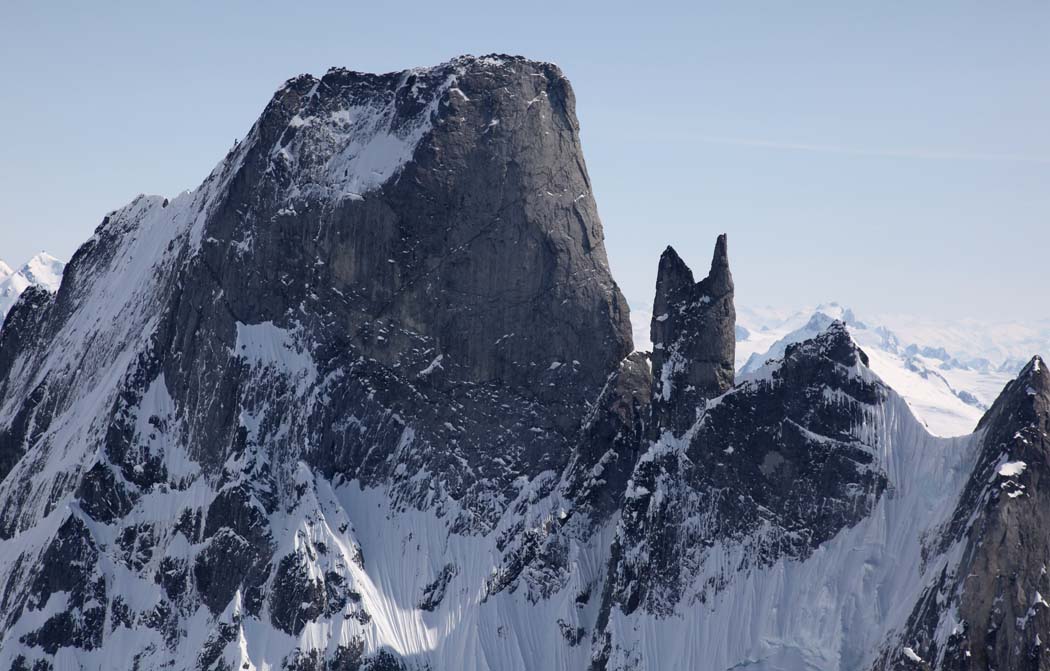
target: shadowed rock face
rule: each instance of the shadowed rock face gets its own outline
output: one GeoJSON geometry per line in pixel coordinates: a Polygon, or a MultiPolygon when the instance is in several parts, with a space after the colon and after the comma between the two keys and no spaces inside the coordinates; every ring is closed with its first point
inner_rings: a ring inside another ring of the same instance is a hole
{"type": "Polygon", "coordinates": [[[654,414],[659,425],[681,434],[696,418],[695,408],[730,389],[734,381],[735,326],[734,288],[728,262],[727,240],[725,234],[718,236],[709,275],[696,283],[691,272],[672,247],[667,248],[660,259],[651,325],[654,414]]]}

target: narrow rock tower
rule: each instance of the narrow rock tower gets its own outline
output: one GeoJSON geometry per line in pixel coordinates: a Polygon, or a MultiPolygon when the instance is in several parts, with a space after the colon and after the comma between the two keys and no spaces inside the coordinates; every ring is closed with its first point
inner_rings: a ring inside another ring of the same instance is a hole
{"type": "Polygon", "coordinates": [[[720,395],[734,385],[735,324],[734,287],[728,263],[726,234],[718,236],[709,275],[699,282],[694,282],[693,274],[671,246],[666,249],[660,259],[651,327],[653,382],[654,426],[659,430],[670,429],[679,435],[690,427],[706,400],[720,395]]]}

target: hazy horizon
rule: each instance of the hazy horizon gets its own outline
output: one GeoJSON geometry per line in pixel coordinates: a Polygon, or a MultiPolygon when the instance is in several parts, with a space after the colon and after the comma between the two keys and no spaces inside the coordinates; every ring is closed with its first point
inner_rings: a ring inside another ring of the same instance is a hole
{"type": "Polygon", "coordinates": [[[1050,129],[1046,128],[1050,6],[906,8],[895,12],[841,7],[718,9],[673,5],[675,19],[664,18],[659,7],[629,14],[603,5],[535,5],[498,18],[481,2],[459,9],[420,7],[409,21],[378,8],[316,3],[310,7],[193,4],[175,9],[7,6],[0,10],[0,49],[15,102],[0,108],[0,120],[9,131],[0,165],[0,257],[15,268],[41,249],[67,260],[106,214],[142,192],[170,195],[196,187],[236,140],[244,135],[280,83],[299,72],[323,73],[330,65],[379,72],[436,64],[461,53],[507,52],[559,63],[575,88],[584,151],[603,223],[612,271],[633,308],[649,308],[659,253],[672,243],[699,278],[705,274],[716,234],[727,231],[739,303],[793,308],[834,300],[867,314],[895,313],[1027,322],[1050,318],[1042,293],[1050,278],[1043,251],[1050,242],[1050,129]]]}

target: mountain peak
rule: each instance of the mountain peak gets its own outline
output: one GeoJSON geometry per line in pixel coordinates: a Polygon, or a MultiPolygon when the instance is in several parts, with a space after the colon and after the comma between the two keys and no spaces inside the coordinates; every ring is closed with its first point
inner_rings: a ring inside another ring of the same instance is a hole
{"type": "Polygon", "coordinates": [[[727,234],[723,233],[717,236],[711,267],[713,269],[719,268],[728,268],[727,234]]]}
{"type": "MultiPolygon", "coordinates": [[[[661,255],[658,267],[656,293],[658,302],[661,296],[668,298],[689,290],[695,283],[692,271],[672,246],[668,245],[661,255]]],[[[659,314],[654,306],[654,315],[659,314]]]]}
{"type": "Polygon", "coordinates": [[[1028,362],[1015,379],[1009,382],[989,409],[981,419],[977,426],[978,430],[994,424],[1004,423],[1037,422],[1041,417],[1043,421],[1050,422],[1050,372],[1041,356],[1036,355],[1028,362]],[[1003,418],[1014,418],[1007,421],[1003,418]]]}
{"type": "MultiPolygon", "coordinates": [[[[436,65],[419,66],[382,73],[365,72],[342,66],[332,66],[326,71],[325,76],[333,74],[339,76],[346,75],[372,78],[395,77],[410,75],[423,75],[428,73],[443,72],[453,69],[467,70],[474,69],[489,69],[527,65],[531,67],[555,69],[559,66],[549,62],[531,59],[523,56],[495,53],[481,55],[463,54],[436,65]]],[[[305,79],[317,80],[312,74],[302,74],[287,81],[286,85],[305,79]]]]}
{"type": "Polygon", "coordinates": [[[790,356],[796,348],[815,347],[819,349],[820,353],[832,360],[847,366],[855,366],[858,360],[866,366],[869,366],[869,359],[867,355],[857,344],[850,333],[846,323],[838,319],[831,321],[823,332],[811,341],[787,346],[786,356],[790,356]]]}
{"type": "Polygon", "coordinates": [[[430,141],[433,129],[458,134],[459,150],[434,158],[455,161],[476,144],[499,144],[498,138],[527,129],[531,138],[547,131],[578,130],[571,87],[557,66],[516,56],[490,55],[481,57],[461,56],[438,65],[377,74],[333,66],[321,78],[306,74],[289,79],[275,94],[254,129],[252,140],[266,153],[266,169],[276,178],[281,195],[301,192],[300,185],[327,192],[335,200],[358,201],[397,178],[420,154],[435,150],[430,141]]]}
{"type": "Polygon", "coordinates": [[[733,304],[733,283],[728,264],[726,235],[717,237],[709,275],[699,282],[694,282],[692,272],[671,246],[660,257],[650,336],[653,343],[654,398],[655,410],[666,426],[680,431],[686,429],[695,417],[695,409],[702,401],[720,395],[734,384],[735,310],[733,304]]]}
{"type": "Polygon", "coordinates": [[[666,304],[677,302],[685,298],[687,294],[695,294],[696,300],[718,297],[733,291],[732,276],[729,269],[727,246],[727,236],[723,233],[717,237],[708,276],[696,283],[692,271],[672,246],[667,246],[661,255],[658,269],[656,295],[656,304],[654,304],[654,317],[663,313],[662,307],[666,304]]]}
{"type": "Polygon", "coordinates": [[[1050,390],[1050,371],[1048,371],[1046,364],[1040,355],[1035,355],[1021,371],[1018,377],[1027,381],[1032,387],[1041,391],[1046,391],[1050,390]]]}
{"type": "Polygon", "coordinates": [[[20,268],[19,272],[35,285],[41,285],[54,292],[60,283],[65,264],[57,258],[41,250],[20,268]]]}
{"type": "Polygon", "coordinates": [[[720,295],[734,291],[733,282],[729,267],[727,244],[727,235],[723,233],[717,237],[710,270],[708,276],[705,281],[706,285],[705,290],[710,292],[714,295],[720,295]]]}

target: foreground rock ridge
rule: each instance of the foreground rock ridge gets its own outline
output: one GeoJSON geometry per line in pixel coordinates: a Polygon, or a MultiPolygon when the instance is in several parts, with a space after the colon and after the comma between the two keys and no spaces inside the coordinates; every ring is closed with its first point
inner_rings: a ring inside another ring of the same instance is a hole
{"type": "Polygon", "coordinates": [[[649,353],[633,352],[627,306],[609,271],[600,224],[580,146],[572,89],[556,65],[494,54],[380,76],[339,69],[287,81],[252,127],[197,190],[169,199],[143,196],[107,216],[69,263],[57,293],[30,286],[11,309],[0,333],[0,668],[40,671],[67,669],[509,670],[658,669],[1048,669],[1047,557],[1050,550],[1041,477],[1049,477],[1050,375],[1038,357],[1007,387],[971,437],[930,437],[898,395],[869,370],[867,357],[839,321],[735,381],[733,284],[725,234],[717,238],[709,274],[699,282],[673,248],[660,258],[649,353]]]}

